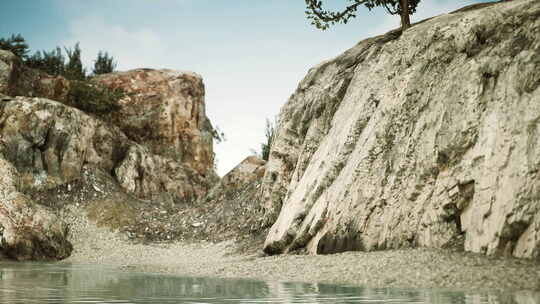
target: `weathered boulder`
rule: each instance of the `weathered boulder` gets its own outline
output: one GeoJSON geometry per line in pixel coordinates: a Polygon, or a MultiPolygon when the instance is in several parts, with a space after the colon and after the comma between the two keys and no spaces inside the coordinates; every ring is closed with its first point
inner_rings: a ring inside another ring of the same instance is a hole
{"type": "Polygon", "coordinates": [[[204,85],[201,77],[195,73],[166,70],[136,69],[131,71],[114,73],[97,76],[92,80],[112,88],[121,88],[127,95],[119,101],[121,109],[113,114],[114,123],[131,139],[150,148],[151,153],[171,158],[180,163],[195,170],[200,174],[213,174],[213,129],[205,113],[205,94],[204,85]]]}
{"type": "Polygon", "coordinates": [[[304,248],[313,253],[329,253],[350,250],[373,250],[414,246],[443,247],[463,237],[465,250],[489,254],[505,253],[518,257],[540,257],[540,1],[518,0],[492,5],[478,10],[468,10],[440,16],[420,23],[402,33],[396,32],[365,40],[343,54],[310,70],[280,114],[279,124],[264,178],[267,223],[274,223],[266,239],[264,250],[270,254],[304,248]]]}
{"type": "MultiPolygon", "coordinates": [[[[122,89],[126,94],[119,102],[120,110],[107,114],[107,120],[118,127],[130,140],[149,148],[150,153],[168,158],[196,171],[199,175],[215,182],[217,178],[213,168],[214,163],[213,140],[214,130],[205,112],[205,92],[202,78],[195,73],[166,70],[136,69],[136,70],[100,75],[93,78],[91,82],[115,89],[122,89]]],[[[18,57],[7,51],[0,50],[0,94],[12,96],[42,97],[70,105],[69,97],[71,82],[60,76],[54,77],[40,71],[26,67],[18,57]]]]}
{"type": "Polygon", "coordinates": [[[112,172],[118,162],[123,159],[130,144],[129,139],[118,129],[75,109],[58,102],[42,98],[17,97],[3,99],[0,105],[0,151],[17,169],[21,175],[23,189],[31,189],[40,190],[54,187],[61,184],[70,182],[80,177],[83,165],[88,164],[98,167],[108,172],[112,172]]]}
{"type": "Polygon", "coordinates": [[[176,202],[181,202],[192,201],[205,195],[208,190],[216,181],[212,175],[207,176],[203,175],[191,168],[173,159],[152,153],[145,147],[138,145],[132,145],[128,150],[124,159],[119,163],[114,172],[120,185],[129,192],[134,194],[142,198],[154,197],[169,198],[176,202]]]}
{"type": "Polygon", "coordinates": [[[261,180],[264,175],[265,171],[265,161],[256,156],[250,156],[246,158],[239,164],[225,175],[220,181],[212,190],[209,194],[210,196],[212,192],[219,192],[224,193],[228,191],[233,190],[233,191],[237,188],[255,181],[261,180]]]}
{"type": "Polygon", "coordinates": [[[33,203],[23,194],[17,189],[19,182],[19,178],[17,170],[6,160],[0,157],[0,253],[10,258],[21,260],[43,260],[62,259],[67,257],[71,254],[72,246],[67,239],[68,231],[67,226],[53,213],[42,206],[37,205],[33,203]]]}
{"type": "Polygon", "coordinates": [[[69,81],[60,76],[51,76],[44,72],[26,67],[17,56],[8,51],[0,50],[0,93],[11,96],[18,96],[41,97],[55,100],[65,102],[67,101],[70,85],[69,81]]]}
{"type": "Polygon", "coordinates": [[[173,159],[154,154],[144,147],[132,141],[117,127],[90,116],[76,109],[55,101],[42,98],[19,97],[15,98],[4,97],[0,104],[0,151],[17,169],[21,175],[22,190],[44,190],[79,179],[84,165],[98,168],[113,175],[125,190],[142,198],[162,197],[164,191],[169,198],[177,202],[197,199],[205,194],[215,181],[209,173],[206,177],[173,159]]]}

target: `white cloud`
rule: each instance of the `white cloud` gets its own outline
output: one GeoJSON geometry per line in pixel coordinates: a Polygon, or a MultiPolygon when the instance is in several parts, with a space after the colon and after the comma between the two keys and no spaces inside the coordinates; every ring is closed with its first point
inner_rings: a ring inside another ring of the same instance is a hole
{"type": "Polygon", "coordinates": [[[164,39],[157,33],[149,29],[142,28],[138,29],[129,29],[116,25],[107,24],[103,18],[94,16],[87,16],[72,22],[69,29],[69,38],[64,41],[63,45],[71,46],[80,41],[83,62],[89,68],[93,65],[93,61],[96,58],[98,51],[103,50],[108,52],[116,58],[120,58],[118,69],[121,70],[131,69],[137,67],[160,67],[164,64],[163,59],[166,58],[167,50],[167,46],[164,39]]]}
{"type": "MultiPolygon", "coordinates": [[[[118,60],[118,71],[144,67],[153,68],[167,68],[184,70],[190,68],[203,75],[206,88],[207,113],[213,124],[218,126],[226,133],[227,141],[215,146],[218,162],[218,173],[222,176],[250,154],[250,149],[259,149],[260,144],[264,139],[264,128],[265,118],[273,115],[285,101],[279,94],[267,96],[263,91],[269,87],[275,88],[276,84],[282,85],[284,81],[275,81],[265,88],[268,78],[276,77],[266,66],[264,74],[252,76],[254,63],[233,56],[234,49],[225,54],[220,53],[210,53],[213,48],[197,45],[191,40],[191,49],[181,45],[187,41],[173,39],[168,41],[155,30],[148,28],[134,29],[107,23],[102,17],[86,16],[70,23],[69,36],[61,44],[69,47],[80,41],[83,63],[90,69],[100,49],[106,51],[118,60]],[[189,62],[194,66],[190,67],[181,66],[189,62]]],[[[288,94],[289,89],[287,85],[283,85],[288,94]]],[[[291,80],[292,88],[297,80],[291,80]]],[[[274,74],[279,70],[274,69],[274,74]]]]}

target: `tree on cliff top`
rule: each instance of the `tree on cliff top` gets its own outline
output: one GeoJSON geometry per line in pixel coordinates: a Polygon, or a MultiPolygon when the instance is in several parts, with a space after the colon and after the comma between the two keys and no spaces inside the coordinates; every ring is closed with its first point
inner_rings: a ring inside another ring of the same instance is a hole
{"type": "Polygon", "coordinates": [[[65,48],[65,52],[67,53],[67,57],[68,61],[64,68],[65,69],[64,74],[65,77],[70,80],[81,80],[81,81],[86,79],[86,70],[83,66],[81,58],[81,50],[78,43],[76,43],[73,49],[69,48],[65,48]]]}
{"type": "Polygon", "coordinates": [[[0,38],[0,49],[10,51],[15,55],[22,59],[26,59],[27,55],[29,51],[29,47],[25,40],[21,34],[12,34],[10,38],[0,38]]]}
{"type": "Polygon", "coordinates": [[[26,66],[43,71],[50,75],[56,76],[64,74],[65,59],[59,46],[56,48],[48,52],[44,50],[35,52],[33,55],[28,57],[25,62],[26,66]]]}
{"type": "Polygon", "coordinates": [[[99,51],[97,59],[94,62],[94,67],[92,72],[95,76],[96,75],[111,73],[115,70],[117,63],[115,62],[113,57],[111,56],[106,52],[99,51]]]}
{"type": "Polygon", "coordinates": [[[325,30],[337,23],[341,23],[346,24],[349,19],[356,17],[357,10],[359,6],[364,5],[370,10],[375,7],[380,6],[384,7],[388,13],[395,15],[399,14],[401,17],[401,28],[404,30],[410,27],[410,15],[414,13],[418,4],[422,0],[347,0],[352,3],[347,6],[341,11],[331,11],[325,10],[322,6],[322,1],[318,0],[305,0],[306,4],[306,13],[312,21],[311,23],[320,29],[325,30]]]}

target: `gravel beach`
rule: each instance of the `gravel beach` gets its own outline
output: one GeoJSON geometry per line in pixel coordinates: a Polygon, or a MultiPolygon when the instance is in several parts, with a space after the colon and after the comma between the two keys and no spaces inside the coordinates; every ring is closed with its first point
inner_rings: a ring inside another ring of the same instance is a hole
{"type": "Polygon", "coordinates": [[[113,265],[123,270],[175,274],[185,276],[254,279],[276,281],[335,283],[357,285],[369,287],[412,287],[475,289],[519,290],[533,290],[540,291],[540,263],[536,261],[484,256],[475,254],[431,249],[412,249],[371,252],[351,252],[329,255],[294,255],[264,256],[260,254],[242,254],[236,253],[234,242],[208,243],[135,244],[121,234],[112,232],[106,228],[99,228],[73,207],[67,207],[64,211],[64,216],[71,224],[71,239],[75,249],[71,257],[60,263],[113,265]]]}

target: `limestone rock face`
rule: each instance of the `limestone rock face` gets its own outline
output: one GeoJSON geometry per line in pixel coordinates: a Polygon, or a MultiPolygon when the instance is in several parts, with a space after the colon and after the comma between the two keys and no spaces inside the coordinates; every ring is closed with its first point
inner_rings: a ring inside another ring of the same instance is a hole
{"type": "Polygon", "coordinates": [[[3,99],[0,105],[0,151],[8,161],[12,163],[21,175],[23,189],[34,189],[38,190],[50,188],[79,178],[83,165],[88,164],[101,168],[108,172],[112,172],[118,162],[122,160],[130,144],[129,140],[121,131],[85,114],[78,110],[67,106],[58,102],[42,98],[18,97],[3,99]]]}
{"type": "Polygon", "coordinates": [[[67,257],[71,254],[72,246],[67,239],[68,230],[66,225],[55,215],[44,207],[34,204],[23,194],[17,189],[19,182],[19,177],[16,169],[7,161],[0,157],[0,252],[11,258],[19,260],[43,260],[62,259],[67,257]]]}
{"type": "Polygon", "coordinates": [[[151,153],[171,158],[193,169],[202,174],[212,171],[213,165],[212,127],[205,113],[204,91],[204,85],[201,77],[195,73],[166,70],[137,69],[126,72],[112,73],[98,76],[93,80],[112,88],[122,88],[126,93],[126,97],[119,101],[121,108],[115,115],[115,122],[129,138],[150,148],[151,153]]]}
{"type": "Polygon", "coordinates": [[[115,174],[120,185],[129,192],[133,193],[142,198],[154,197],[158,197],[170,199],[175,202],[180,202],[191,201],[204,196],[208,190],[215,182],[215,177],[210,174],[207,176],[202,175],[193,169],[180,163],[173,159],[155,154],[153,154],[145,147],[138,145],[132,145],[129,149],[125,157],[118,165],[115,169],[115,174]]]}
{"type": "MultiPolygon", "coordinates": [[[[95,77],[94,82],[113,88],[122,88],[127,95],[120,101],[120,110],[109,114],[112,124],[105,124],[75,109],[40,99],[27,99],[6,103],[2,118],[14,122],[0,127],[0,131],[7,142],[7,158],[14,163],[21,172],[26,185],[46,185],[52,186],[71,181],[79,176],[83,163],[90,163],[116,175],[121,184],[129,191],[142,198],[160,196],[165,190],[174,201],[191,200],[202,197],[218,178],[213,169],[213,129],[205,113],[204,86],[201,77],[193,73],[168,70],[139,69],[131,71],[106,74],[95,77]],[[137,148],[127,149],[137,143],[137,148]]],[[[25,67],[18,57],[7,51],[0,51],[0,94],[15,96],[36,96],[55,100],[66,104],[71,83],[62,77],[53,77],[42,72],[25,67]]]]}
{"type": "Polygon", "coordinates": [[[261,179],[264,175],[266,162],[256,156],[249,156],[224,176],[220,181],[220,185],[225,188],[233,188],[239,185],[250,183],[261,179]]]}
{"type": "Polygon", "coordinates": [[[175,160],[167,157],[154,154],[147,148],[132,141],[117,127],[107,124],[76,109],[55,101],[41,98],[18,97],[16,98],[4,97],[0,104],[0,151],[15,167],[21,175],[21,186],[23,190],[44,190],[79,179],[84,165],[98,168],[113,175],[125,190],[141,198],[163,197],[165,191],[167,198],[177,202],[197,199],[205,194],[215,180],[212,174],[203,175],[175,160]]]}
{"type": "Polygon", "coordinates": [[[263,249],[270,254],[304,248],[313,253],[329,253],[350,250],[374,250],[415,246],[442,247],[464,238],[465,250],[489,254],[505,253],[518,257],[540,257],[540,2],[535,0],[516,0],[497,4],[476,10],[467,10],[440,16],[418,24],[401,34],[397,32],[365,40],[343,54],[312,69],[282,110],[264,179],[263,195],[266,202],[266,222],[273,223],[263,249]]]}
{"type": "MultiPolygon", "coordinates": [[[[206,196],[202,198],[202,202],[212,202],[215,204],[219,205],[223,202],[229,200],[240,192],[245,188],[255,183],[260,183],[264,175],[266,162],[258,157],[256,156],[250,156],[246,158],[230,171],[208,192],[206,196]]],[[[258,208],[258,206],[254,206],[254,208],[258,208]]]]}

